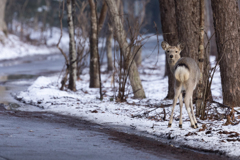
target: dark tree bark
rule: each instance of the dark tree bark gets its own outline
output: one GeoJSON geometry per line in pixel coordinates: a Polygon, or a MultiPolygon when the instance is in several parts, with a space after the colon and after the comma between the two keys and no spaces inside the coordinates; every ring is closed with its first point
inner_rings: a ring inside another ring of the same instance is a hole
{"type": "Polygon", "coordinates": [[[95,0],[88,0],[89,4],[90,4],[91,12],[91,25],[90,42],[90,86],[88,87],[93,88],[99,88],[100,86],[99,80],[99,76],[98,53],[98,26],[96,9],[96,5],[94,1],[95,0]]]}
{"type": "MultiPolygon", "coordinates": [[[[200,71],[202,75],[204,74],[204,70],[205,68],[204,64],[204,60],[206,57],[204,56],[205,52],[204,35],[205,35],[204,30],[205,12],[205,0],[200,0],[200,23],[199,28],[200,26],[199,32],[200,30],[199,37],[199,56],[198,58],[199,62],[198,64],[200,71]]],[[[197,88],[197,94],[199,99],[198,100],[196,104],[196,108],[200,108],[200,113],[197,113],[201,115],[201,116],[202,121],[205,117],[205,108],[203,100],[200,99],[204,99],[204,94],[205,92],[203,86],[204,88],[204,85],[203,76],[201,76],[200,77],[199,84],[197,88]]]]}
{"type": "Polygon", "coordinates": [[[109,22],[108,27],[107,35],[106,44],[107,56],[107,60],[108,64],[107,71],[112,71],[113,69],[112,53],[112,48],[113,32],[113,28],[111,22],[109,22]]]}
{"type": "Polygon", "coordinates": [[[98,27],[98,31],[100,31],[101,30],[105,20],[107,13],[108,7],[107,9],[107,5],[104,1],[101,11],[101,13],[99,18],[98,27]]]}
{"type": "Polygon", "coordinates": [[[24,35],[23,31],[24,33],[23,27],[24,29],[23,25],[24,27],[24,16],[23,18],[24,15],[23,14],[25,10],[27,5],[28,5],[29,1],[30,0],[25,0],[23,4],[20,9],[20,16],[19,14],[20,18],[19,16],[21,24],[20,27],[20,38],[23,39],[23,33],[24,35]]]}
{"type": "MultiPolygon", "coordinates": [[[[200,26],[199,28],[200,20],[200,1],[198,0],[187,0],[189,1],[183,0],[175,0],[176,10],[176,14],[178,30],[178,34],[179,40],[185,47],[181,54],[182,57],[190,57],[194,59],[199,64],[203,60],[202,64],[205,68],[209,63],[209,58],[201,59],[199,50],[200,38],[199,39],[200,33],[200,26]]],[[[204,68],[204,74],[202,74],[202,81],[204,82],[202,85],[198,85],[196,88],[201,87],[204,92],[205,89],[207,84],[206,83],[208,79],[208,70],[204,68]]],[[[197,100],[202,101],[202,99],[201,95],[197,95],[196,90],[193,96],[194,100],[197,96],[197,100]]],[[[200,112],[200,108],[197,108],[197,116],[199,116],[200,112]]],[[[206,51],[204,57],[208,57],[208,55],[206,51]]]]}
{"type": "MultiPolygon", "coordinates": [[[[38,31],[39,27],[39,13],[41,12],[37,12],[34,18],[34,30],[37,31],[38,31]]],[[[41,0],[37,0],[37,6],[41,6],[40,5],[41,0]]]]}
{"type": "Polygon", "coordinates": [[[190,57],[196,60],[197,60],[198,53],[199,39],[199,31],[200,13],[199,4],[200,4],[198,0],[187,0],[189,1],[183,0],[175,0],[176,7],[176,16],[177,20],[178,32],[179,41],[185,45],[185,49],[181,52],[181,56],[186,57],[190,57]]]}
{"type": "Polygon", "coordinates": [[[240,65],[239,61],[240,57],[239,49],[240,45],[239,38],[239,10],[238,5],[236,0],[211,0],[212,8],[213,12],[213,16],[217,46],[219,60],[222,56],[220,63],[221,81],[222,85],[223,103],[230,106],[240,106],[240,78],[239,80],[240,74],[240,65]]]}
{"type": "MultiPolygon", "coordinates": [[[[114,26],[116,31],[115,34],[121,50],[125,59],[127,56],[127,54],[131,54],[130,53],[128,45],[126,38],[126,33],[125,33],[121,18],[118,13],[117,5],[116,5],[115,1],[111,0],[106,0],[106,2],[108,6],[110,17],[111,20],[113,25],[114,26]]],[[[144,90],[142,86],[141,80],[139,74],[135,61],[132,61],[132,64],[129,69],[129,77],[132,88],[134,95],[135,98],[146,98],[144,90]]]]}
{"type": "MultiPolygon", "coordinates": [[[[159,0],[160,10],[161,19],[162,29],[164,41],[168,42],[171,45],[177,45],[177,43],[179,43],[178,35],[176,18],[175,11],[175,1],[173,0],[159,0]]],[[[173,99],[174,95],[174,77],[170,70],[170,68],[167,61],[167,57],[166,55],[165,72],[165,76],[168,76],[168,93],[166,97],[168,99],[173,99]]]]}
{"type": "Polygon", "coordinates": [[[137,66],[137,67],[141,66],[142,58],[142,50],[141,45],[134,44],[136,45],[133,47],[133,55],[135,55],[135,56],[134,60],[137,66]]]}
{"type": "MultiPolygon", "coordinates": [[[[107,29],[108,27],[106,38],[106,44],[107,58],[108,66],[107,71],[111,71],[113,70],[112,53],[112,46],[113,34],[113,30],[112,25],[110,21],[111,20],[107,20],[110,22],[108,22],[108,26],[107,29]]],[[[106,2],[104,1],[101,11],[101,13],[99,18],[98,29],[98,33],[102,28],[103,24],[107,16],[108,7],[107,6],[106,2]]],[[[108,18],[109,19],[109,15],[108,18]]]]}
{"type": "Polygon", "coordinates": [[[67,0],[67,5],[68,19],[69,37],[70,41],[69,42],[69,83],[68,88],[71,90],[76,91],[76,87],[77,71],[76,53],[75,33],[74,26],[74,15],[73,17],[75,10],[75,0],[67,0]]]}
{"type": "MultiPolygon", "coordinates": [[[[113,68],[112,48],[113,35],[113,26],[110,19],[110,18],[109,14],[107,17],[108,23],[107,29],[108,28],[107,35],[106,44],[107,58],[108,68],[107,66],[107,71],[113,71],[114,67],[113,68]]],[[[120,6],[120,0],[116,0],[117,7],[119,10],[120,6]]],[[[106,2],[105,3],[107,6],[106,2]]]]}

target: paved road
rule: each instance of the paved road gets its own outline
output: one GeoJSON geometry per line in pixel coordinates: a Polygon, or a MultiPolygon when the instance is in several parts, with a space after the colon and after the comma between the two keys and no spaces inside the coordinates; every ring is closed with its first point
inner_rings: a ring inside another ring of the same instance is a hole
{"type": "Polygon", "coordinates": [[[154,160],[160,159],[164,160],[185,159],[227,159],[216,155],[208,155],[178,148],[175,148],[156,141],[152,139],[124,133],[82,120],[66,116],[43,112],[35,112],[9,111],[5,110],[5,108],[0,105],[0,159],[13,160],[11,159],[22,160],[67,160],[128,160],[154,160]]]}
{"type": "MultiPolygon", "coordinates": [[[[72,120],[68,117],[58,116],[47,113],[29,113],[19,112],[17,113],[4,111],[3,108],[0,114],[0,156],[2,159],[31,160],[53,159],[62,160],[76,160],[99,160],[128,159],[130,160],[159,159],[158,157],[152,154],[136,149],[130,147],[126,144],[114,141],[112,136],[107,135],[106,133],[97,131],[100,130],[99,126],[94,125],[90,125],[83,121],[79,120],[72,120]]],[[[164,156],[160,158],[165,159],[164,156]]]]}

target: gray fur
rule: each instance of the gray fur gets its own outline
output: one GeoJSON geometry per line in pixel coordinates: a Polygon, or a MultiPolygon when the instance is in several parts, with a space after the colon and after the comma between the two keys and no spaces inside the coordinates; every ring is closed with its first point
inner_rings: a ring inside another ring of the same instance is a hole
{"type": "Polygon", "coordinates": [[[184,102],[185,102],[185,106],[189,116],[191,122],[191,126],[195,128],[197,127],[197,123],[193,109],[192,98],[193,92],[200,78],[200,70],[197,64],[194,59],[187,57],[182,57],[181,59],[180,52],[182,51],[183,47],[180,43],[176,46],[171,46],[166,42],[163,41],[161,45],[164,50],[165,50],[168,61],[171,71],[174,75],[176,70],[179,66],[184,67],[186,68],[185,72],[188,71],[189,73],[189,78],[187,79],[183,82],[179,81],[175,78],[175,85],[174,87],[175,93],[173,101],[173,104],[171,116],[168,124],[172,124],[173,116],[174,109],[177,102],[177,99],[179,99],[180,105],[180,115],[179,126],[182,126],[182,107],[183,105],[182,100],[182,96],[181,91],[184,90],[186,91],[184,102]],[[191,112],[190,110],[191,107],[191,112]]]}

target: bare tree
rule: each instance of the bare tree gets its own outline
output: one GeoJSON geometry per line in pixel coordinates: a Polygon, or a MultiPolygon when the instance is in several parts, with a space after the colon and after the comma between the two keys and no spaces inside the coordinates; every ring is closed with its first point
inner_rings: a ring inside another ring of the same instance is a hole
{"type": "Polygon", "coordinates": [[[45,0],[46,7],[48,8],[48,9],[45,9],[43,13],[43,17],[42,21],[43,23],[41,29],[41,39],[43,40],[44,44],[48,43],[46,41],[46,37],[44,36],[44,32],[46,29],[47,21],[47,17],[48,19],[47,14],[48,10],[49,8],[50,10],[51,3],[50,5],[50,0],[45,0]]]}
{"type": "Polygon", "coordinates": [[[240,73],[240,69],[239,71],[240,66],[239,62],[240,56],[239,49],[240,51],[239,32],[239,10],[238,5],[236,0],[211,0],[212,8],[213,12],[213,16],[217,46],[218,54],[218,58],[223,58],[220,62],[221,81],[222,85],[223,103],[230,106],[240,106],[240,78],[239,80],[240,73]]]}
{"type": "Polygon", "coordinates": [[[110,19],[108,22],[107,30],[108,28],[107,32],[106,45],[107,56],[107,60],[108,64],[107,71],[112,71],[113,69],[112,53],[112,49],[113,33],[113,29],[110,19]]]}
{"type": "Polygon", "coordinates": [[[99,74],[98,53],[98,24],[97,20],[96,5],[94,1],[95,0],[88,0],[90,6],[91,12],[91,25],[90,42],[90,88],[100,88],[99,77],[100,72],[99,74]]]}
{"type": "MultiPolygon", "coordinates": [[[[106,2],[108,6],[110,17],[111,20],[116,32],[115,32],[118,43],[120,47],[120,51],[121,51],[124,57],[124,59],[127,58],[128,54],[130,54],[131,50],[129,48],[126,38],[126,33],[125,33],[121,18],[119,15],[116,3],[112,0],[106,0],[106,2]]],[[[131,60],[129,61],[132,63],[128,63],[129,73],[129,77],[132,88],[134,95],[135,98],[146,98],[145,93],[142,86],[140,77],[138,71],[135,61],[131,60]]]]}
{"type": "MultiPolygon", "coordinates": [[[[113,59],[112,52],[112,46],[113,36],[114,38],[113,33],[113,28],[110,18],[109,14],[107,17],[107,31],[106,44],[107,60],[108,65],[107,67],[107,71],[112,71],[114,67],[113,66],[113,62],[112,57],[113,59]]],[[[120,7],[120,0],[115,0],[117,5],[118,10],[120,7]]],[[[107,6],[106,2],[105,3],[107,6]]]]}
{"type": "Polygon", "coordinates": [[[76,53],[75,33],[74,26],[74,22],[75,4],[75,0],[67,0],[67,7],[68,19],[69,37],[70,41],[69,42],[69,83],[68,88],[74,91],[76,91],[76,87],[77,71],[76,53]]]}
{"type": "MultiPolygon", "coordinates": [[[[140,32],[143,27],[147,24],[145,20],[146,12],[146,7],[150,0],[131,1],[125,0],[122,2],[129,7],[125,7],[124,11],[125,11],[124,13],[127,13],[127,17],[126,17],[128,26],[127,24],[126,28],[127,34],[127,38],[132,39],[132,38],[136,39],[138,43],[135,43],[133,47],[133,53],[136,54],[134,59],[137,66],[140,66],[142,61],[142,54],[141,41],[139,41],[141,36],[140,32]]],[[[122,12],[121,15],[123,15],[123,7],[120,4],[121,8],[120,12],[122,12]]]]}
{"type": "Polygon", "coordinates": [[[102,29],[103,25],[104,22],[106,17],[108,8],[107,9],[107,4],[104,2],[106,1],[104,1],[101,11],[98,24],[98,31],[100,31],[102,29]]]}
{"type": "MultiPolygon", "coordinates": [[[[39,25],[39,12],[37,12],[34,18],[34,29],[36,32],[39,28],[38,29],[39,25]]],[[[41,0],[37,0],[37,6],[40,6],[41,0]]]]}
{"type": "MultiPolygon", "coordinates": [[[[204,56],[205,49],[204,38],[204,30],[205,12],[205,0],[200,0],[200,24],[199,29],[200,27],[199,40],[199,51],[198,64],[200,71],[202,75],[204,74],[204,68],[205,70],[204,61],[205,57],[204,56]]],[[[197,94],[199,99],[203,99],[204,98],[204,94],[205,92],[203,86],[204,88],[204,84],[203,77],[204,76],[200,76],[199,82],[199,86],[197,88],[197,94]]],[[[195,107],[200,108],[200,112],[199,114],[201,115],[201,119],[204,119],[205,117],[205,107],[203,101],[204,100],[198,100],[195,107]]]]}
{"type": "MultiPolygon", "coordinates": [[[[205,27],[206,27],[205,31],[208,33],[210,33],[211,38],[209,42],[209,46],[207,46],[208,52],[209,50],[209,55],[213,55],[217,56],[217,48],[215,36],[211,36],[215,34],[215,32],[213,22],[213,15],[211,5],[211,1],[207,0],[205,0],[205,4],[206,8],[205,6],[206,11],[205,16],[206,14],[205,23],[205,27]]],[[[205,40],[207,38],[206,36],[205,40]]]]}
{"type": "MultiPolygon", "coordinates": [[[[178,35],[176,18],[175,11],[175,0],[159,0],[160,11],[162,28],[163,35],[164,41],[168,42],[169,44],[173,46],[177,45],[177,43],[179,43],[178,35]]],[[[165,76],[168,76],[168,93],[166,97],[168,99],[173,99],[174,95],[174,77],[170,70],[169,66],[167,62],[167,55],[166,57],[165,72],[165,76]]]]}
{"type": "Polygon", "coordinates": [[[87,1],[83,1],[79,4],[78,2],[77,5],[78,9],[79,7],[79,13],[75,16],[77,16],[76,33],[76,37],[78,42],[77,47],[77,78],[81,80],[80,76],[82,73],[84,68],[88,66],[87,60],[89,51],[88,47],[85,45],[90,37],[88,29],[90,28],[90,24],[88,23],[90,18],[89,19],[88,10],[85,8],[88,6],[88,2],[87,1]]]}
{"type": "Polygon", "coordinates": [[[104,22],[107,16],[107,29],[106,40],[106,44],[107,60],[108,64],[107,71],[112,71],[113,69],[112,52],[112,46],[113,34],[113,30],[111,22],[109,19],[109,15],[108,17],[107,15],[108,9],[107,5],[105,1],[105,0],[103,2],[103,4],[100,15],[98,25],[98,32],[100,32],[103,26],[104,22]]]}
{"type": "Polygon", "coordinates": [[[25,0],[25,1],[22,6],[21,5],[19,9],[20,11],[20,19],[21,25],[20,36],[23,41],[24,35],[24,11],[26,8],[29,2],[29,0],[25,0]]]}
{"type": "Polygon", "coordinates": [[[4,19],[5,17],[5,9],[7,0],[1,0],[0,3],[0,30],[4,32],[6,35],[7,33],[7,27],[4,19]]]}

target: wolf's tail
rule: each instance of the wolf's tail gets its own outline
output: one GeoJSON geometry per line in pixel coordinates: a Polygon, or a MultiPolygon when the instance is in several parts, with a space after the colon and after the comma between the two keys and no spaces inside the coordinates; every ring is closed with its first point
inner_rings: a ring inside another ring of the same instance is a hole
{"type": "Polygon", "coordinates": [[[178,65],[177,67],[176,65],[175,73],[174,73],[176,80],[181,81],[179,82],[184,82],[188,80],[189,78],[189,73],[190,75],[189,70],[189,68],[185,65],[178,65]]]}

